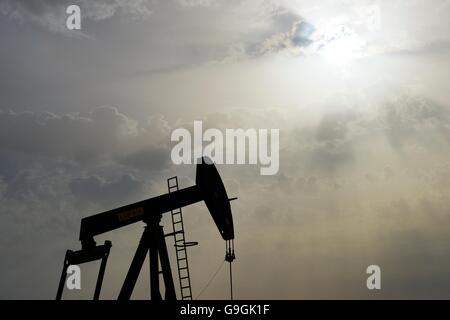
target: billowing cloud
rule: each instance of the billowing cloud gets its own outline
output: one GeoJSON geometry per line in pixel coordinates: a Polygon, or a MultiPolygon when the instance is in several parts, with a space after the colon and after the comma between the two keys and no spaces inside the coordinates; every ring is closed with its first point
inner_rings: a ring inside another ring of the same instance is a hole
{"type": "MultiPolygon", "coordinates": [[[[98,204],[105,204],[107,199],[116,199],[121,197],[113,191],[118,189],[125,199],[128,194],[139,194],[145,184],[135,178],[133,174],[139,173],[148,178],[150,172],[165,170],[169,165],[167,155],[168,141],[161,145],[164,132],[157,136],[158,129],[166,126],[163,118],[154,118],[143,127],[138,127],[137,122],[111,107],[99,107],[84,116],[78,115],[65,115],[61,116],[49,113],[28,113],[0,112],[0,139],[3,149],[0,159],[1,167],[0,174],[6,185],[3,195],[9,199],[36,198],[44,201],[52,192],[54,200],[59,196],[64,197],[63,190],[71,192],[82,201],[98,199],[98,204]],[[57,175],[49,181],[59,182],[53,191],[37,187],[53,174],[57,175]]],[[[152,184],[150,179],[147,183],[152,184]]]]}
{"type": "Polygon", "coordinates": [[[5,154],[15,153],[37,157],[42,156],[55,159],[60,158],[81,163],[94,162],[102,157],[119,152],[121,142],[133,137],[135,128],[133,122],[114,108],[106,107],[95,108],[87,117],[76,115],[67,115],[61,116],[50,113],[40,113],[26,112],[22,113],[8,112],[0,112],[1,129],[0,138],[5,154]]]}
{"type": "MultiPolygon", "coordinates": [[[[357,108],[350,97],[343,98],[339,108],[331,111],[326,108],[316,122],[296,122],[295,111],[275,109],[237,109],[204,116],[205,127],[227,128],[236,125],[243,128],[281,127],[280,170],[279,175],[264,178],[247,166],[219,166],[230,194],[240,197],[233,205],[238,242],[239,272],[248,279],[239,281],[239,294],[241,298],[270,297],[274,289],[285,298],[318,297],[324,298],[367,297],[367,292],[360,288],[367,265],[376,263],[393,272],[400,272],[415,257],[427,257],[435,244],[448,239],[443,223],[448,206],[443,199],[450,194],[448,174],[448,149],[444,148],[445,138],[438,144],[423,144],[424,152],[402,148],[400,152],[392,141],[392,128],[405,126],[400,141],[417,141],[417,129],[424,135],[437,135],[448,126],[448,109],[427,99],[399,93],[371,109],[357,108]],[[278,265],[254,271],[254,263],[268,255],[294,266],[297,271],[289,276],[290,282],[260,281],[280,272],[291,274],[278,265]],[[331,274],[327,267],[330,263],[335,266],[331,274]],[[309,289],[298,291],[298,284],[309,289]],[[255,292],[255,283],[259,283],[260,289],[255,292]],[[330,284],[338,289],[330,292],[330,284]],[[262,245],[264,253],[257,251],[262,245]]],[[[54,249],[54,256],[75,244],[80,217],[164,192],[164,178],[179,173],[181,187],[192,185],[195,168],[180,168],[170,165],[170,131],[179,126],[189,128],[192,122],[180,119],[173,124],[158,114],[140,122],[112,107],[101,107],[83,115],[65,115],[3,112],[0,116],[2,123],[1,140],[4,147],[0,191],[3,205],[1,212],[8,221],[2,228],[2,242],[8,244],[25,232],[41,229],[60,239],[60,245],[54,249]],[[9,143],[7,139],[15,139],[16,143],[9,143]],[[52,143],[43,144],[44,138],[52,143]],[[32,141],[39,142],[40,149],[32,141]]],[[[186,227],[193,238],[201,243],[201,254],[192,252],[193,278],[199,280],[210,269],[195,264],[206,254],[217,257],[217,235],[206,208],[186,209],[186,227]]],[[[424,264],[407,271],[403,278],[395,278],[388,270],[384,277],[396,287],[385,291],[385,297],[421,297],[420,288],[426,287],[425,280],[418,283],[414,294],[409,293],[408,278],[425,277],[431,268],[424,264]]],[[[433,262],[448,265],[445,250],[433,249],[433,262]]],[[[126,259],[112,255],[111,264],[126,269],[126,259]]],[[[118,287],[116,271],[111,271],[106,280],[118,287]]],[[[116,290],[106,290],[105,297],[115,298],[116,290]]],[[[219,289],[209,292],[210,297],[221,297],[219,289]]],[[[50,270],[58,270],[60,260],[56,259],[50,270]]],[[[446,291],[434,290],[432,296],[442,296],[446,291]]],[[[127,241],[126,249],[132,253],[133,242],[127,241]]],[[[47,287],[42,294],[52,294],[53,288],[47,287]]],[[[4,246],[1,251],[8,256],[12,254],[4,246]]],[[[43,244],[49,241],[37,236],[43,244]]],[[[114,238],[121,248],[121,240],[114,238]]]]}

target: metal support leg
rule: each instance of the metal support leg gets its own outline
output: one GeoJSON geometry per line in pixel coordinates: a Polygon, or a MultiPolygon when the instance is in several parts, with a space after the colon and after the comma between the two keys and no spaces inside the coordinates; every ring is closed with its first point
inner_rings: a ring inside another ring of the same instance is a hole
{"type": "Polygon", "coordinates": [[[111,242],[106,240],[105,245],[105,252],[103,257],[101,263],[97,280],[94,295],[93,300],[99,300],[100,293],[104,276],[106,265],[110,250],[111,246],[111,242]]]}
{"type": "Polygon", "coordinates": [[[158,246],[157,235],[156,231],[157,229],[153,224],[151,227],[151,238],[149,246],[149,254],[150,276],[150,296],[151,300],[155,300],[159,301],[163,299],[160,293],[159,269],[159,257],[158,246]]]}
{"type": "Polygon", "coordinates": [[[164,280],[165,288],[165,300],[176,300],[176,296],[174,284],[171,270],[169,258],[166,245],[165,238],[163,230],[163,227],[158,225],[157,232],[158,247],[161,263],[164,280]]]}
{"type": "Polygon", "coordinates": [[[136,283],[138,277],[144,261],[149,247],[149,234],[150,230],[146,227],[142,236],[131,265],[119,295],[118,300],[129,300],[136,283]]]}
{"type": "Polygon", "coordinates": [[[64,259],[63,268],[59,284],[56,297],[56,300],[61,300],[67,274],[67,270],[69,265],[68,258],[67,260],[69,253],[70,255],[71,250],[67,250],[64,259]]]}
{"type": "Polygon", "coordinates": [[[176,295],[170,265],[163,229],[159,224],[160,219],[153,219],[149,221],[146,221],[147,225],[141,238],[140,242],[125,280],[118,298],[120,300],[129,300],[145,259],[146,253],[149,252],[150,278],[150,296],[152,300],[163,300],[160,292],[159,269],[159,261],[161,265],[166,290],[165,294],[165,298],[169,300],[176,300],[176,295]]]}

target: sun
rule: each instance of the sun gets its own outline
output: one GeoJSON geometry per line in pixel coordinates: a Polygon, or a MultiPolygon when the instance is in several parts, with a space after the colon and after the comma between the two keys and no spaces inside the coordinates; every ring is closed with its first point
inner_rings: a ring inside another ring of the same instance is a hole
{"type": "Polygon", "coordinates": [[[348,63],[351,61],[363,57],[364,41],[351,29],[343,25],[339,25],[328,29],[316,35],[316,39],[314,42],[314,51],[328,61],[332,63],[340,65],[348,63]]]}

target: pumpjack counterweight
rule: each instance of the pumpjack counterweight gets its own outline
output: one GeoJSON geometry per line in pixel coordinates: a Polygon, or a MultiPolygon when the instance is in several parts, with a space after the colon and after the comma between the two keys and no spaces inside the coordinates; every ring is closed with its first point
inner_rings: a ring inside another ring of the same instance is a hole
{"type": "MultiPolygon", "coordinates": [[[[149,254],[150,270],[150,293],[151,299],[159,300],[163,298],[160,292],[159,275],[163,275],[166,299],[175,300],[176,296],[165,239],[166,236],[160,223],[162,215],[167,212],[172,212],[173,234],[175,241],[175,247],[182,299],[192,299],[192,295],[186,250],[186,246],[197,244],[185,242],[184,226],[181,213],[181,208],[200,201],[204,201],[223,239],[227,241],[234,239],[234,230],[230,202],[235,199],[229,199],[222,181],[216,168],[209,159],[203,157],[201,162],[197,164],[196,185],[182,189],[178,189],[178,182],[176,178],[176,186],[171,188],[168,180],[169,193],[114,209],[82,219],[80,229],[81,250],[74,252],[67,250],[57,295],[57,300],[61,298],[68,265],[102,259],[94,299],[98,299],[111,243],[107,241],[103,246],[97,246],[93,237],[141,221],[147,224],[119,295],[119,299],[130,299],[132,293],[147,253],[149,254]],[[174,226],[179,225],[182,229],[174,226]]],[[[234,260],[234,249],[233,247],[232,259],[234,260]]]]}

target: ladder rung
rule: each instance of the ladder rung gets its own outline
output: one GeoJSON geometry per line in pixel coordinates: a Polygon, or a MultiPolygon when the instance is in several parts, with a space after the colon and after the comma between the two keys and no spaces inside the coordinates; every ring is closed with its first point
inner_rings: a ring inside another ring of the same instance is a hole
{"type": "Polygon", "coordinates": [[[179,270],[184,270],[188,269],[188,267],[180,267],[179,270]]]}
{"type": "Polygon", "coordinates": [[[184,286],[182,287],[181,288],[181,289],[185,289],[189,288],[190,290],[190,286],[184,286]]]}
{"type": "Polygon", "coordinates": [[[166,237],[171,236],[175,236],[177,234],[181,234],[184,232],[181,230],[179,231],[177,231],[165,234],[164,236],[166,237]]]}
{"type": "Polygon", "coordinates": [[[189,276],[185,276],[187,277],[180,277],[181,280],[188,279],[189,279],[189,276]]]}

